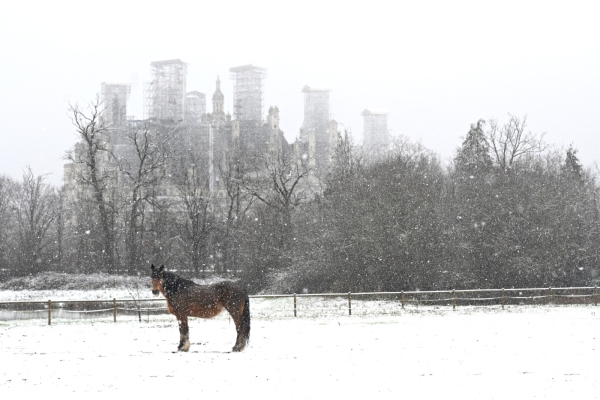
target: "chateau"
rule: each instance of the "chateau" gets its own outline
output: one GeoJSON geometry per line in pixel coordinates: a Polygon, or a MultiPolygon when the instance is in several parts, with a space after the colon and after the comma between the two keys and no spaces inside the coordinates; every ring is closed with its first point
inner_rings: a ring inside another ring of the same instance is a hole
{"type": "MultiPolygon", "coordinates": [[[[106,141],[109,152],[116,159],[125,160],[132,155],[131,140],[127,140],[127,132],[133,129],[145,129],[155,132],[168,132],[173,157],[188,168],[195,167],[208,177],[211,198],[214,204],[219,204],[219,198],[224,195],[220,175],[223,166],[218,164],[236,151],[240,152],[236,157],[258,157],[268,154],[287,153],[299,160],[307,160],[312,171],[307,183],[316,186],[332,161],[332,152],[338,141],[338,123],[331,118],[329,99],[330,89],[306,85],[301,89],[304,96],[304,118],[299,136],[294,143],[288,143],[279,125],[279,109],[273,105],[263,115],[265,69],[251,65],[230,68],[230,77],[233,82],[232,113],[225,110],[225,95],[221,90],[221,79],[217,77],[212,98],[212,112],[207,112],[207,95],[198,91],[186,91],[187,65],[178,59],[151,62],[151,79],[144,87],[144,119],[136,120],[127,116],[127,103],[130,93],[130,85],[122,83],[101,83],[102,114],[101,123],[106,133],[106,141]]],[[[370,145],[385,146],[387,142],[387,114],[369,112],[365,111],[365,140],[370,145]]],[[[67,196],[74,197],[80,189],[77,181],[82,164],[65,164],[64,179],[67,196]]],[[[161,196],[174,196],[175,189],[166,179],[159,189],[161,196]]],[[[115,182],[119,182],[118,171],[113,171],[115,182]]]]}

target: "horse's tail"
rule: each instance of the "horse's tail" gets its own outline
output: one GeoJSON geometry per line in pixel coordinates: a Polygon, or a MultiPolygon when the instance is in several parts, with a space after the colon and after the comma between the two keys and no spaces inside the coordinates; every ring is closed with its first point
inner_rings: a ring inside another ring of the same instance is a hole
{"type": "Polygon", "coordinates": [[[245,301],[241,319],[241,324],[240,328],[243,335],[247,342],[249,342],[250,336],[250,323],[251,319],[250,314],[250,305],[248,293],[244,291],[245,293],[245,301]]]}

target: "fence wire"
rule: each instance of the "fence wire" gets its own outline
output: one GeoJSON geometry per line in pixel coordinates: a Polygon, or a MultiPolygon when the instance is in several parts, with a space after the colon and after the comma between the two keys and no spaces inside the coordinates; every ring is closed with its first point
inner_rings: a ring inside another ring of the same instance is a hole
{"type": "MultiPolygon", "coordinates": [[[[454,310],[459,307],[498,308],[525,305],[557,305],[598,304],[599,297],[597,287],[582,287],[578,288],[536,288],[428,291],[312,294],[264,295],[251,296],[251,318],[270,320],[292,318],[316,318],[332,316],[345,316],[400,315],[407,310],[413,312],[429,307],[454,310]]],[[[165,299],[147,299],[77,300],[0,302],[0,321],[31,319],[48,320],[48,324],[65,319],[74,319],[118,321],[143,321],[172,319],[168,312],[165,299]]],[[[227,319],[229,315],[225,312],[217,319],[227,319]]]]}

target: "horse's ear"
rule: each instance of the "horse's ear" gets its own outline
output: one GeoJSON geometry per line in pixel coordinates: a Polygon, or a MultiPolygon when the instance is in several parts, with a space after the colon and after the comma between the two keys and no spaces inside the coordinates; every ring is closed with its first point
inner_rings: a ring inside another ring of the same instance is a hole
{"type": "Polygon", "coordinates": [[[164,265],[163,265],[159,268],[159,272],[162,272],[164,269],[164,265]]]}
{"type": "Polygon", "coordinates": [[[155,268],[155,267],[152,263],[151,268],[153,271],[155,268]]]}

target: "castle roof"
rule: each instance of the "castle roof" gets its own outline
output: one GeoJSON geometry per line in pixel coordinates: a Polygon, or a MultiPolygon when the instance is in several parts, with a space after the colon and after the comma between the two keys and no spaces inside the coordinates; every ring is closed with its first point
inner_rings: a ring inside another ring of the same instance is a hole
{"type": "Polygon", "coordinates": [[[318,91],[327,92],[331,91],[331,89],[329,88],[317,86],[307,85],[306,85],[302,88],[302,92],[305,93],[318,91]]]}
{"type": "Polygon", "coordinates": [[[233,67],[228,70],[231,72],[242,72],[255,70],[262,71],[266,71],[266,69],[264,68],[258,67],[251,64],[249,64],[245,65],[236,67],[233,67]]]}
{"type": "Polygon", "coordinates": [[[172,60],[167,60],[157,61],[151,62],[151,66],[162,66],[176,64],[186,64],[179,59],[170,59],[172,60]]]}
{"type": "Polygon", "coordinates": [[[365,109],[361,114],[362,116],[375,115],[385,115],[389,114],[389,111],[382,109],[378,109],[368,108],[370,109],[365,109]]]}
{"type": "Polygon", "coordinates": [[[190,96],[205,97],[205,94],[201,92],[197,91],[191,91],[186,93],[186,96],[190,96]]]}

